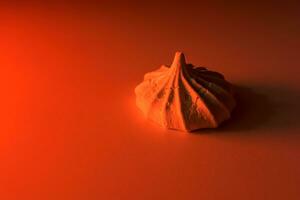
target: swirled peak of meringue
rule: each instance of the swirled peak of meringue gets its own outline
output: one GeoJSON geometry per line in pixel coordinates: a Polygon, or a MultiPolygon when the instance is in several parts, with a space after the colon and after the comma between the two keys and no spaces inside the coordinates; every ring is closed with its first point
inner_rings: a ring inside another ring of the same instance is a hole
{"type": "Polygon", "coordinates": [[[216,128],[224,121],[230,118],[231,113],[234,108],[236,103],[234,98],[232,85],[226,81],[223,75],[217,72],[211,71],[203,67],[197,67],[191,64],[187,64],[183,52],[176,52],[173,62],[170,66],[162,65],[158,70],[145,74],[143,82],[138,85],[135,89],[136,97],[136,105],[144,114],[146,118],[156,123],[165,128],[179,130],[188,132],[204,128],[216,128]]]}

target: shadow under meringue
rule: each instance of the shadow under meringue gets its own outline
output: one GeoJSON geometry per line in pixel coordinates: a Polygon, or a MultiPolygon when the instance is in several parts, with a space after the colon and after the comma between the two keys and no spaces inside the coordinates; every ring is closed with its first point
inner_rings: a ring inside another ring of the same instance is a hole
{"type": "Polygon", "coordinates": [[[210,133],[233,132],[237,132],[255,130],[269,130],[271,131],[283,129],[300,128],[300,116],[299,118],[300,110],[300,91],[295,89],[282,87],[266,86],[256,86],[251,87],[247,86],[238,86],[235,88],[236,94],[237,105],[232,114],[231,119],[227,120],[216,129],[205,129],[197,130],[191,133],[210,133]]]}

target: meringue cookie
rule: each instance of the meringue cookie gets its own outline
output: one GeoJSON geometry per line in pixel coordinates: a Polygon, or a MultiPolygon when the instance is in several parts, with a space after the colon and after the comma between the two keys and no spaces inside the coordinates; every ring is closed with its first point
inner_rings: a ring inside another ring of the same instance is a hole
{"type": "Polygon", "coordinates": [[[191,64],[186,63],[184,54],[181,52],[176,52],[174,60],[171,66],[162,65],[158,70],[145,74],[144,81],[135,88],[136,100],[136,104],[148,119],[155,122],[161,126],[170,129],[174,129],[188,132],[204,128],[216,128],[224,121],[230,118],[231,113],[236,104],[233,94],[233,88],[231,84],[227,82],[222,74],[216,72],[210,71],[203,67],[196,67],[191,64]]]}

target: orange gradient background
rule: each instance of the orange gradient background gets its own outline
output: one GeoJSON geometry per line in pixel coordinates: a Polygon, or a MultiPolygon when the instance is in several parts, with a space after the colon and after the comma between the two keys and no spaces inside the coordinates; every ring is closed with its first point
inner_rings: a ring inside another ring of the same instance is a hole
{"type": "Polygon", "coordinates": [[[43,3],[0,3],[0,111],[0,199],[60,200],[107,199],[244,199],[284,199],[295,200],[300,198],[300,117],[300,56],[300,20],[299,4],[290,2],[280,3],[256,2],[246,3],[168,2],[136,3],[93,1],[56,2],[47,1],[43,3]],[[220,129],[199,131],[193,134],[164,130],[145,120],[135,105],[134,88],[142,80],[144,73],[157,69],[162,64],[170,64],[174,53],[179,50],[185,53],[188,61],[223,73],[226,78],[237,86],[239,104],[231,120],[223,125],[220,129]]]}

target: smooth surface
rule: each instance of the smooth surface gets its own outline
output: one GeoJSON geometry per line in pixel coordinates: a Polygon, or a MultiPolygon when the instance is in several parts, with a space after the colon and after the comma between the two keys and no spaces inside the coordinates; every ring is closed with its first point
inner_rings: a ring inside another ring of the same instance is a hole
{"type": "Polygon", "coordinates": [[[239,3],[217,4],[209,3],[169,4],[91,3],[22,3],[1,4],[0,21],[0,90],[1,94],[0,103],[1,116],[0,123],[0,199],[60,200],[113,199],[245,199],[284,199],[295,200],[300,198],[300,146],[300,105],[300,62],[299,58],[300,40],[299,5],[294,3],[239,3]],[[145,120],[135,105],[134,88],[142,79],[145,72],[151,71],[168,61],[177,50],[184,51],[189,61],[223,73],[228,80],[239,86],[239,106],[232,121],[215,131],[205,131],[194,134],[163,130],[145,120]]]}

